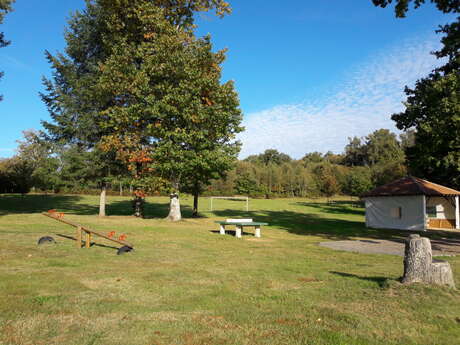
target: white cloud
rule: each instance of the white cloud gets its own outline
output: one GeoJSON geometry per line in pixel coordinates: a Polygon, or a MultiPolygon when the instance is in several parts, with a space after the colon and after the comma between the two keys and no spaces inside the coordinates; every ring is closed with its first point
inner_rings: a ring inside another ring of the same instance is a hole
{"type": "Polygon", "coordinates": [[[344,147],[348,142],[348,137],[366,135],[377,129],[384,128],[397,131],[390,117],[392,113],[404,110],[402,103],[406,98],[403,91],[405,85],[413,85],[417,79],[427,75],[439,62],[429,52],[438,49],[440,39],[432,36],[419,40],[409,40],[375,55],[346,74],[345,81],[338,84],[334,95],[319,103],[307,101],[302,104],[281,105],[255,113],[247,115],[243,123],[247,130],[238,137],[244,143],[240,157],[243,158],[251,154],[258,154],[269,148],[273,148],[297,158],[302,157],[305,153],[315,151],[326,152],[330,150],[334,152],[342,152],[344,147]]]}

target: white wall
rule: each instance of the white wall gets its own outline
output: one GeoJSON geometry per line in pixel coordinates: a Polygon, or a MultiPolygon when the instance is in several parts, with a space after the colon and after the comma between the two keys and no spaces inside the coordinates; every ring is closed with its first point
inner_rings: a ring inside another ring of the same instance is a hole
{"type": "MultiPolygon", "coordinates": [[[[437,219],[455,219],[455,208],[452,204],[452,203],[445,199],[446,198],[438,197],[427,197],[427,206],[436,206],[437,212],[437,219]]],[[[455,203],[455,199],[451,198],[453,203],[455,203]]]]}
{"type": "Polygon", "coordinates": [[[386,197],[373,197],[365,198],[366,212],[366,226],[372,228],[386,228],[393,229],[416,230],[423,230],[425,221],[424,216],[424,209],[423,196],[390,196],[386,197]],[[395,210],[401,206],[401,219],[395,217],[395,210]]]}

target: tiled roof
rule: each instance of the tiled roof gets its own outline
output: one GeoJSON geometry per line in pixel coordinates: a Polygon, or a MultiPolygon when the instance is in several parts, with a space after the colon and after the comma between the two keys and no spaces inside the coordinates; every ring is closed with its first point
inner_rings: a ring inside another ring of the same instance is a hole
{"type": "Polygon", "coordinates": [[[409,176],[397,180],[382,186],[376,188],[362,195],[362,197],[385,196],[404,196],[415,195],[438,196],[460,196],[460,192],[456,190],[443,186],[415,177],[409,176]]]}

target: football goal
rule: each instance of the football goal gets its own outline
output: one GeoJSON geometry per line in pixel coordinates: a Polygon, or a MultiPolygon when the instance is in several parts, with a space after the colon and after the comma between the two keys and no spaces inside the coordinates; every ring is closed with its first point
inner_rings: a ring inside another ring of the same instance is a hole
{"type": "Polygon", "coordinates": [[[249,211],[249,197],[221,197],[211,196],[213,197],[209,197],[210,201],[210,211],[213,211],[215,204],[213,201],[216,199],[230,200],[234,200],[245,201],[245,207],[246,211],[249,211]]]}

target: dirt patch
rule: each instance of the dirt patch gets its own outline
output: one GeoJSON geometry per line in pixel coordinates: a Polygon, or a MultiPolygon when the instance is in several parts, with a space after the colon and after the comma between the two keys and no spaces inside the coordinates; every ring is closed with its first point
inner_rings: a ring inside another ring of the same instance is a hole
{"type": "MultiPolygon", "coordinates": [[[[383,254],[404,256],[404,242],[385,240],[364,239],[360,240],[350,240],[338,241],[322,242],[318,245],[336,250],[355,252],[369,254],[383,254]]],[[[446,239],[434,240],[431,241],[433,252],[433,256],[451,256],[460,255],[460,244],[456,241],[450,241],[446,239]]]]}

